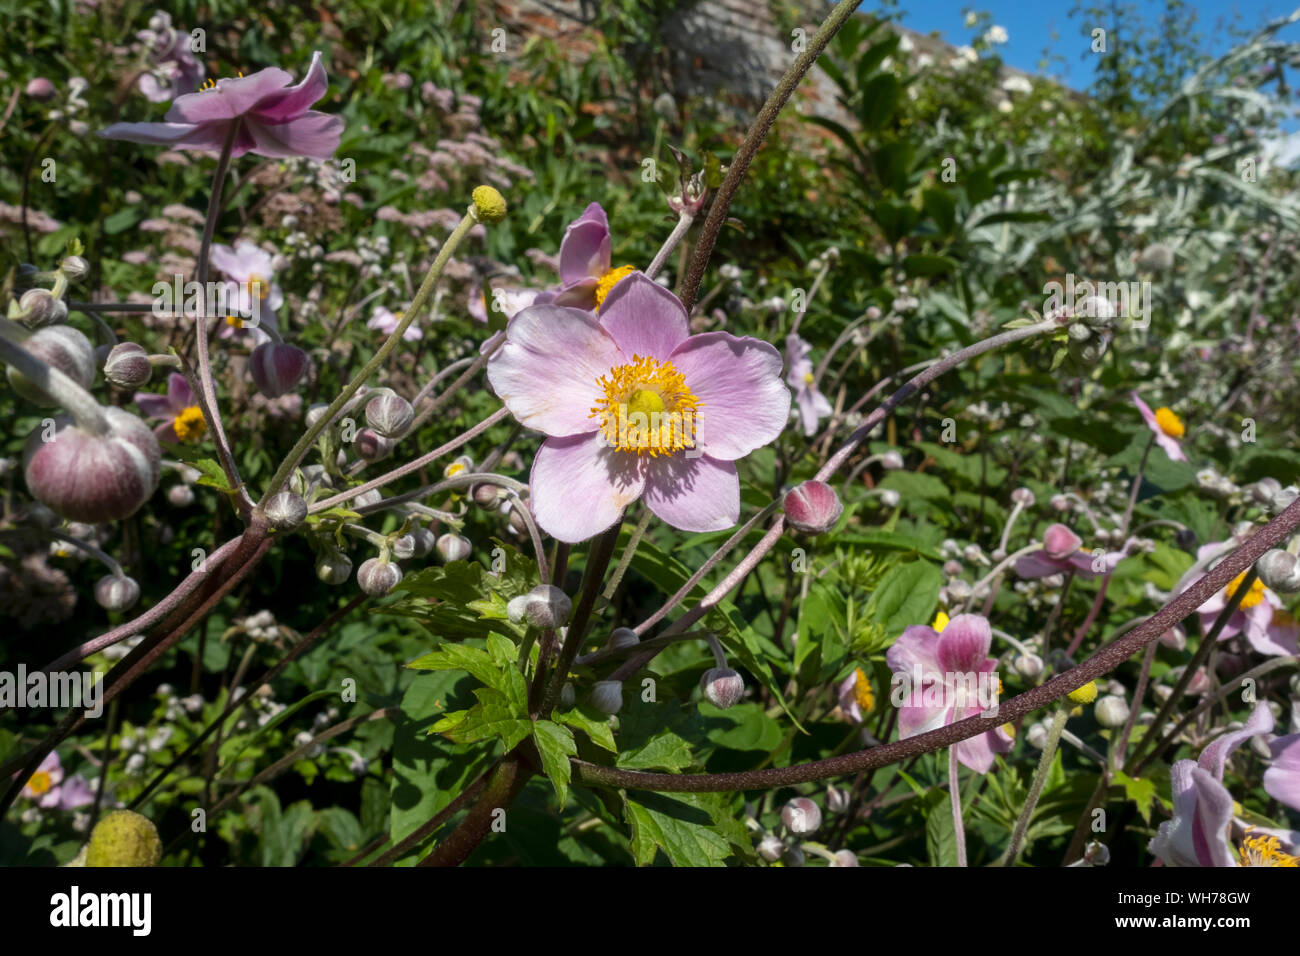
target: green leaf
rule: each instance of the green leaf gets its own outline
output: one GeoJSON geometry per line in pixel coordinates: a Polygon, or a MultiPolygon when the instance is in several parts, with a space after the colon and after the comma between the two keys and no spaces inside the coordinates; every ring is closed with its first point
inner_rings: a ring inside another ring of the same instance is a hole
{"type": "Polygon", "coordinates": [[[1124,787],[1126,798],[1134,803],[1141,814],[1145,822],[1150,823],[1150,813],[1157,791],[1157,786],[1153,780],[1129,777],[1121,771],[1116,771],[1113,782],[1124,787]]]}
{"type": "Polygon", "coordinates": [[[928,625],[933,617],[943,579],[941,572],[936,566],[922,559],[890,568],[872,594],[865,613],[868,619],[878,623],[889,638],[897,638],[908,625],[928,625]]]}
{"type": "Polygon", "coordinates": [[[689,767],[693,762],[693,756],[688,743],[671,730],[666,730],[653,737],[643,745],[620,753],[616,762],[618,767],[626,769],[658,769],[677,772],[689,767]]]}
{"type": "Polygon", "coordinates": [[[473,692],[479,703],[472,707],[454,727],[442,728],[440,722],[432,727],[433,732],[442,734],[456,743],[467,744],[500,738],[506,750],[512,749],[530,733],[532,725],[526,714],[521,714],[504,694],[490,687],[479,687],[473,692]]]}
{"type": "Polygon", "coordinates": [[[718,866],[730,855],[729,841],[711,829],[713,819],[694,794],[662,794],[632,791],[624,794],[625,818],[631,828],[631,848],[637,865],[644,866],[653,864],[657,850],[662,850],[673,866],[707,867],[718,866]]]}
{"type": "Polygon", "coordinates": [[[552,715],[556,721],[582,731],[598,746],[612,753],[617,753],[618,749],[608,718],[603,715],[597,717],[576,708],[565,712],[557,712],[552,715]]]}
{"type": "Polygon", "coordinates": [[[202,473],[194,483],[213,487],[230,494],[233,490],[222,468],[215,460],[208,458],[194,462],[194,467],[202,473]]]}
{"type": "Polygon", "coordinates": [[[941,794],[939,799],[930,808],[926,818],[926,839],[927,853],[930,864],[937,867],[954,867],[958,865],[957,842],[951,805],[947,794],[941,794]]]}
{"type": "Polygon", "coordinates": [[[955,270],[959,267],[959,262],[947,256],[927,254],[908,255],[902,262],[904,270],[909,277],[936,276],[943,275],[955,270]]]}
{"type": "Polygon", "coordinates": [[[542,760],[543,770],[554,786],[562,809],[566,803],[568,787],[571,777],[571,765],[568,758],[576,754],[577,750],[573,735],[568,728],[548,720],[539,720],[534,722],[533,737],[542,760]]]}
{"type": "MultiPolygon", "coordinates": [[[[513,659],[498,644],[496,654],[461,644],[448,643],[440,646],[438,650],[410,662],[407,667],[417,670],[463,670],[469,673],[483,684],[500,692],[512,705],[516,713],[522,716],[527,714],[527,686],[522,675],[513,665],[513,659]]],[[[509,640],[498,638],[508,644],[509,640]]]]}

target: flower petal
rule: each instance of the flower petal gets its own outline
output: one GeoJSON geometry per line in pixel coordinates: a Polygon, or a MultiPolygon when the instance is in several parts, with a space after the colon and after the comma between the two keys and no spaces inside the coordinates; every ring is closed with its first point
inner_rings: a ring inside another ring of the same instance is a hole
{"type": "Polygon", "coordinates": [[[562,285],[567,286],[587,278],[599,278],[610,269],[611,243],[609,229],[603,210],[598,204],[592,203],[582,217],[570,224],[562,241],[559,256],[559,272],[562,285]],[[598,216],[593,215],[593,209],[598,211],[598,216]]]}
{"type": "Polygon", "coordinates": [[[589,539],[609,528],[642,493],[645,483],[637,456],[614,451],[599,433],[546,439],[534,459],[530,481],[530,505],[539,527],[562,542],[575,543],[589,539]]]}
{"type": "Polygon", "coordinates": [[[195,125],[186,123],[143,123],[114,123],[97,134],[103,138],[150,144],[169,145],[181,149],[198,149],[218,151],[222,148],[227,129],[224,124],[195,125]]]}
{"type": "Polygon", "coordinates": [[[524,309],[508,324],[505,343],[488,363],[488,379],[498,396],[522,424],[551,436],[566,436],[595,432],[599,427],[590,410],[604,392],[597,381],[627,360],[594,316],[584,311],[546,304],[524,309]]]}
{"type": "Polygon", "coordinates": [[[988,620],[977,614],[959,614],[952,618],[942,632],[938,634],[937,658],[941,670],[946,673],[963,673],[979,671],[987,661],[992,637],[988,620]]]}
{"type": "Polygon", "coordinates": [[[739,338],[725,332],[713,332],[689,337],[672,353],[671,360],[703,407],[696,417],[696,440],[698,449],[712,457],[724,460],[736,460],[775,440],[788,422],[791,404],[790,391],[781,378],[782,360],[779,352],[768,343],[749,337],[739,338]]]}
{"type": "Polygon", "coordinates": [[[894,673],[906,673],[910,680],[918,669],[922,676],[928,674],[938,674],[942,671],[938,657],[938,634],[930,627],[923,625],[914,625],[906,628],[903,633],[887,651],[886,660],[889,667],[894,673]]]}
{"type": "Polygon", "coordinates": [[[1300,733],[1275,738],[1269,745],[1272,756],[1272,763],[1263,776],[1263,785],[1266,792],[1280,802],[1296,810],[1300,810],[1300,733]]]}
{"type": "Polygon", "coordinates": [[[340,144],[344,123],[341,117],[316,111],[309,111],[285,123],[271,124],[247,119],[243,126],[256,144],[247,151],[255,154],[275,158],[304,157],[325,161],[334,155],[340,144]]]}
{"type": "Polygon", "coordinates": [[[174,372],[169,375],[167,397],[173,411],[178,412],[196,404],[193,391],[183,375],[174,372]]]}
{"type": "Polygon", "coordinates": [[[689,337],[689,323],[685,309],[677,297],[639,272],[634,272],[616,284],[602,303],[599,314],[601,323],[627,356],[651,357],[661,362],[669,359],[673,351],[689,337]]]}
{"type": "Polygon", "coordinates": [[[271,124],[283,123],[303,115],[310,106],[322,98],[327,92],[328,82],[319,51],[315,51],[307,73],[299,83],[286,89],[275,91],[258,102],[252,112],[258,120],[271,124]]]}
{"type": "Polygon", "coordinates": [[[730,528],[738,522],[740,504],[738,475],[734,464],[703,456],[692,458],[682,454],[649,458],[645,468],[646,480],[645,496],[646,504],[654,514],[675,528],[693,532],[705,532],[730,528]]]}
{"type": "Polygon", "coordinates": [[[1198,767],[1213,774],[1217,780],[1222,780],[1226,758],[1249,737],[1273,731],[1274,719],[1271,711],[1264,701],[1258,701],[1251,715],[1242,728],[1220,736],[1203,749],[1197,761],[1198,767]]]}
{"type": "Polygon", "coordinates": [[[268,97],[291,83],[292,77],[289,73],[276,67],[269,67],[247,77],[218,79],[215,87],[177,97],[165,117],[166,122],[204,124],[231,120],[243,116],[268,97]]]}

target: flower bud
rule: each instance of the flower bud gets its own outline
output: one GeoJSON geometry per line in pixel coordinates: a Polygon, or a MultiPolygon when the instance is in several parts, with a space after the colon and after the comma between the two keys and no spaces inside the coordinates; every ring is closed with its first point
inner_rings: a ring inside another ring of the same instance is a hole
{"type": "Polygon", "coordinates": [[[1021,654],[1016,657],[1013,667],[1020,676],[1028,681],[1035,681],[1044,673],[1044,662],[1037,654],[1021,654]]]}
{"type": "Polygon", "coordinates": [[[815,832],[821,825],[821,810],[811,799],[804,797],[797,797],[788,801],[782,809],[781,817],[784,824],[791,833],[802,836],[815,832]]]}
{"type": "Polygon", "coordinates": [[[154,824],[144,816],[129,810],[114,810],[105,815],[93,829],[89,843],[85,864],[89,867],[148,867],[155,866],[160,862],[162,854],[162,844],[154,824]]]}
{"type": "MultiPolygon", "coordinates": [[[[89,388],[94,380],[96,368],[94,349],[89,340],[79,330],[67,325],[53,325],[37,330],[21,344],[24,349],[46,364],[62,372],[83,388],[89,388]]],[[[15,391],[30,401],[43,406],[54,406],[59,403],[36,383],[30,380],[15,368],[10,366],[7,370],[8,378],[15,391]]]]}
{"type": "Polygon", "coordinates": [[[444,563],[468,559],[472,552],[472,544],[467,538],[455,534],[447,533],[438,538],[435,545],[437,552],[444,563]]]}
{"type": "Polygon", "coordinates": [[[410,403],[404,398],[394,393],[386,393],[375,396],[367,404],[365,410],[366,421],[374,431],[385,438],[396,439],[402,437],[410,427],[414,419],[414,411],[410,403]]]}
{"type": "Polygon", "coordinates": [[[502,496],[500,486],[484,483],[475,485],[471,489],[470,494],[475,504],[488,510],[494,510],[499,506],[502,496]]]}
{"type": "Polygon", "coordinates": [[[562,686],[560,694],[559,707],[562,710],[569,710],[573,708],[576,702],[576,694],[574,686],[571,682],[566,681],[562,686]]]}
{"type": "Polygon", "coordinates": [[[347,581],[351,576],[353,564],[350,558],[341,551],[336,550],[319,555],[315,563],[315,570],[318,578],[323,582],[330,585],[338,585],[347,581]]]}
{"type": "Polygon", "coordinates": [[[308,505],[302,497],[289,491],[280,491],[269,500],[266,507],[266,515],[271,526],[278,531],[290,531],[296,528],[306,520],[308,513],[308,505]]]}
{"type": "Polygon", "coordinates": [[[1274,514],[1280,513],[1290,506],[1296,499],[1298,495],[1297,489],[1293,486],[1289,486],[1272,495],[1269,504],[1270,511],[1274,514]]]}
{"type": "Polygon", "coordinates": [[[900,452],[891,449],[883,454],[881,461],[882,467],[887,470],[898,470],[904,468],[904,461],[900,452]]]}
{"type": "Polygon", "coordinates": [[[89,265],[86,259],[80,256],[67,256],[60,263],[60,270],[69,282],[75,282],[85,278],[89,273],[89,265]]]}
{"type": "Polygon", "coordinates": [[[828,865],[831,867],[859,867],[859,863],[855,853],[847,848],[833,853],[834,858],[828,865]]]}
{"type": "Polygon", "coordinates": [[[767,834],[762,837],[757,846],[756,851],[761,858],[770,863],[776,862],[784,855],[785,849],[783,841],[773,834],[767,834]]]}
{"type": "Polygon", "coordinates": [[[124,611],[135,605],[140,596],[141,590],[139,585],[133,578],[123,575],[114,575],[110,574],[98,580],[94,587],[95,599],[100,606],[111,611],[124,611]]]}
{"type": "Polygon", "coordinates": [[[640,639],[633,629],[625,627],[615,628],[605,646],[605,650],[617,650],[639,645],[640,639]]]}
{"type": "Polygon", "coordinates": [[[1046,745],[1049,734],[1047,727],[1042,722],[1036,722],[1029,727],[1024,736],[1035,749],[1042,750],[1046,745]]]}
{"type": "Polygon", "coordinates": [[[828,785],[826,797],[827,801],[827,809],[832,813],[841,813],[847,810],[850,804],[850,794],[846,789],[832,785],[828,785]]]}
{"type": "Polygon", "coordinates": [[[26,84],[25,95],[39,102],[47,102],[56,96],[56,88],[50,80],[44,77],[35,77],[26,84]]]}
{"type": "Polygon", "coordinates": [[[791,846],[786,851],[783,857],[783,862],[785,866],[792,867],[801,867],[805,865],[806,859],[804,851],[799,846],[791,846]]]}
{"type": "Polygon", "coordinates": [[[1108,695],[1099,699],[1094,706],[1094,717],[1101,726],[1112,729],[1121,727],[1127,722],[1130,712],[1127,702],[1123,697],[1115,695],[1108,695]]]}
{"type": "Polygon", "coordinates": [[[434,548],[436,541],[436,537],[432,531],[422,526],[415,526],[407,533],[399,537],[393,546],[393,555],[400,559],[421,558],[429,554],[434,548]]]}
{"type": "Polygon", "coordinates": [[[733,706],[743,698],[745,687],[743,679],[739,673],[728,667],[708,669],[702,676],[701,685],[705,697],[716,707],[724,710],[733,706]]]}
{"type": "Polygon", "coordinates": [[[506,611],[509,620],[515,624],[522,624],[525,620],[525,613],[529,599],[527,594],[516,596],[507,602],[506,611]]]}
{"type": "Polygon", "coordinates": [[[376,558],[371,558],[362,563],[357,572],[357,582],[363,592],[374,597],[386,595],[402,580],[402,572],[399,566],[394,563],[376,558]]]}
{"type": "Polygon", "coordinates": [[[314,403],[308,409],[305,416],[305,422],[308,428],[314,427],[319,420],[323,417],[329,406],[325,403],[314,403]]]}
{"type": "Polygon", "coordinates": [[[120,388],[129,389],[139,388],[148,383],[152,374],[152,368],[146,349],[137,343],[124,342],[112,347],[103,365],[104,378],[111,384],[120,388]]]}
{"type": "Polygon", "coordinates": [[[1034,506],[1035,501],[1035,497],[1032,491],[1026,487],[1020,487],[1011,492],[1011,500],[1015,503],[1019,504],[1026,508],[1034,506]]]}
{"type": "Polygon", "coordinates": [[[303,377],[309,365],[307,353],[295,346],[276,342],[265,342],[254,349],[249,359],[250,373],[259,392],[267,398],[277,398],[294,389],[303,377]]]}
{"type": "Polygon", "coordinates": [[[195,499],[195,495],[192,488],[188,484],[180,483],[171,486],[167,491],[167,498],[170,504],[176,507],[187,507],[193,503],[195,499]]]}
{"type": "Polygon", "coordinates": [[[507,205],[506,201],[500,192],[492,186],[480,185],[472,191],[473,208],[477,219],[482,222],[494,224],[503,221],[507,213],[507,205]]]}
{"type": "Polygon", "coordinates": [[[1110,861],[1110,852],[1107,846],[1099,841],[1093,840],[1086,845],[1083,857],[1083,860],[1090,865],[1095,867],[1100,866],[1106,866],[1110,861]]]}
{"type": "Polygon", "coordinates": [[[887,508],[895,508],[900,504],[901,498],[899,492],[893,489],[881,489],[879,497],[883,506],[887,508]]]}
{"type": "Polygon", "coordinates": [[[1137,262],[1140,268],[1149,271],[1166,271],[1172,267],[1174,262],[1174,252],[1167,246],[1160,243],[1154,243],[1144,249],[1138,257],[1137,262]]]}
{"type": "Polygon", "coordinates": [[[568,621],[572,611],[572,602],[560,588],[548,584],[544,584],[533,588],[527,595],[523,613],[529,624],[540,629],[553,629],[561,626],[568,621]]]}
{"type": "Polygon", "coordinates": [[[63,322],[67,316],[67,307],[64,301],[45,288],[33,288],[24,293],[19,301],[20,317],[26,325],[32,328],[51,325],[63,322]]]}
{"type": "Polygon", "coordinates": [[[24,454],[25,483],[34,497],[68,520],[100,523],[124,518],[135,512],[152,494],[158,485],[161,469],[161,451],[152,430],[133,415],[119,408],[109,407],[103,410],[110,429],[102,437],[80,427],[68,415],[55,419],[56,429],[50,441],[44,441],[45,428],[38,426],[29,437],[24,454]]]}
{"type": "Polygon", "coordinates": [[[355,496],[353,503],[354,510],[375,505],[383,501],[383,494],[380,489],[374,488],[355,496]]]}
{"type": "Polygon", "coordinates": [[[370,428],[363,428],[356,434],[354,443],[358,456],[368,462],[376,462],[389,456],[395,448],[395,442],[370,428]]]}
{"type": "Polygon", "coordinates": [[[788,524],[795,530],[809,534],[820,534],[833,528],[843,511],[843,506],[832,487],[824,482],[809,480],[797,486],[785,495],[784,510],[788,524]]]}
{"type": "Polygon", "coordinates": [[[1256,563],[1256,570],[1260,579],[1265,586],[1281,594],[1288,594],[1300,591],[1300,560],[1288,551],[1277,549],[1272,549],[1264,554],[1256,563]]]}
{"type": "Polygon", "coordinates": [[[622,706],[622,682],[613,680],[598,681],[593,688],[590,699],[592,706],[601,713],[612,715],[618,713],[622,706]]]}
{"type": "Polygon", "coordinates": [[[1058,512],[1063,512],[1069,510],[1070,504],[1068,497],[1062,494],[1055,494],[1050,500],[1050,505],[1052,509],[1058,512]]]}
{"type": "Polygon", "coordinates": [[[959,578],[957,578],[948,582],[946,589],[949,597],[952,602],[963,602],[970,598],[973,590],[971,584],[959,578]]]}

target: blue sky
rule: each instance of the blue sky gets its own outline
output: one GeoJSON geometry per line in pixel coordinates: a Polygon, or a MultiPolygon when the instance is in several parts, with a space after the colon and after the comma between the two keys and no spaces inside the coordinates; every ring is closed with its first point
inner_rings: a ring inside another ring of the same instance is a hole
{"type": "MultiPolygon", "coordinates": [[[[1001,50],[1002,59],[1009,64],[1030,73],[1040,73],[1044,51],[1064,57],[1064,62],[1055,59],[1045,71],[1077,89],[1088,85],[1095,57],[1088,55],[1079,17],[1070,17],[1073,0],[916,0],[899,0],[903,24],[924,34],[937,30],[946,41],[959,45],[970,41],[976,32],[963,26],[965,9],[992,14],[992,22],[1006,28],[1010,40],[1001,50]]],[[[1265,0],[1192,0],[1187,5],[1197,13],[1193,30],[1202,34],[1211,53],[1223,53],[1232,45],[1231,25],[1251,32],[1268,21],[1288,14],[1300,4],[1265,0]]],[[[1144,22],[1155,23],[1164,7],[1163,0],[1133,0],[1144,22]]],[[[1300,32],[1299,24],[1283,32],[1284,37],[1295,40],[1300,32]]],[[[861,9],[869,10],[878,5],[867,1],[861,9]]]]}

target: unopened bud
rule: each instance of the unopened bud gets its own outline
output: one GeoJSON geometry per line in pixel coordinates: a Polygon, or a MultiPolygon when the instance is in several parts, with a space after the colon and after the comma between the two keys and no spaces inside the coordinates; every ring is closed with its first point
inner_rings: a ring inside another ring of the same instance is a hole
{"type": "Polygon", "coordinates": [[[389,456],[395,448],[395,442],[391,439],[381,435],[371,428],[363,428],[356,434],[354,443],[358,456],[368,462],[376,462],[389,456]]]}
{"type": "Polygon", "coordinates": [[[1049,736],[1049,732],[1046,726],[1040,722],[1036,722],[1029,727],[1024,736],[1032,746],[1036,749],[1042,750],[1046,745],[1049,736]]]}
{"type": "Polygon", "coordinates": [[[361,590],[368,595],[375,597],[386,595],[403,579],[400,567],[394,563],[376,558],[369,558],[357,570],[357,581],[361,590]]]}
{"type": "MultiPolygon", "coordinates": [[[[93,347],[84,334],[69,325],[54,325],[39,329],[24,340],[21,347],[47,365],[57,369],[83,388],[89,388],[94,380],[97,365],[93,347]]],[[[8,379],[16,392],[30,401],[43,406],[57,406],[57,400],[11,365],[7,370],[8,379]]]]}
{"type": "Polygon", "coordinates": [[[274,342],[265,342],[254,349],[249,359],[250,372],[257,388],[265,397],[272,398],[280,397],[295,388],[306,372],[309,364],[307,353],[295,346],[274,342]]]}
{"type": "Polygon", "coordinates": [[[182,483],[173,485],[168,489],[166,494],[169,503],[176,507],[187,507],[193,503],[195,496],[192,488],[187,484],[182,483]]]}
{"type": "Polygon", "coordinates": [[[617,650],[639,645],[640,639],[633,629],[625,627],[615,628],[606,644],[606,650],[617,650]]]}
{"type": "Polygon", "coordinates": [[[1094,706],[1094,717],[1101,726],[1112,729],[1124,726],[1129,717],[1130,710],[1126,701],[1123,697],[1115,695],[1109,695],[1099,699],[1094,706]]]}
{"type": "Polygon", "coordinates": [[[425,557],[434,549],[436,542],[436,535],[426,527],[416,526],[395,541],[392,549],[394,556],[402,560],[425,557]]]}
{"type": "Polygon", "coordinates": [[[20,317],[26,325],[33,328],[61,323],[67,316],[67,304],[45,288],[33,288],[24,293],[19,300],[20,317]]]}
{"type": "Polygon", "coordinates": [[[366,421],[379,435],[392,439],[401,438],[410,427],[414,419],[414,411],[410,403],[403,397],[394,393],[385,393],[376,396],[367,403],[365,410],[366,421]]]}
{"type": "Polygon", "coordinates": [[[567,623],[572,611],[572,604],[570,599],[560,588],[547,584],[535,586],[525,597],[524,617],[532,626],[542,629],[553,629],[567,623]]]}
{"type": "Polygon", "coordinates": [[[778,861],[784,855],[785,849],[783,841],[773,834],[766,834],[760,840],[756,849],[757,853],[761,858],[770,863],[778,861]]]}
{"type": "Polygon", "coordinates": [[[809,479],[785,494],[784,509],[788,524],[798,531],[810,534],[820,534],[833,528],[843,511],[843,506],[833,488],[824,482],[809,479]]]}
{"type": "Polygon", "coordinates": [[[100,606],[111,611],[124,611],[135,605],[140,596],[141,590],[139,585],[133,578],[123,575],[107,575],[97,581],[94,587],[95,599],[100,606]]]}
{"type": "Polygon", "coordinates": [[[887,470],[898,470],[904,468],[904,461],[901,453],[895,450],[889,450],[882,455],[881,462],[882,467],[887,470]]]}
{"type": "Polygon", "coordinates": [[[271,497],[266,506],[266,514],[271,527],[279,531],[290,531],[302,524],[308,516],[308,505],[303,498],[288,491],[282,491],[271,497]]]}
{"type": "Polygon", "coordinates": [[[828,865],[831,867],[859,867],[860,865],[854,852],[848,849],[845,849],[834,852],[832,861],[828,865]]]}
{"type": "Polygon", "coordinates": [[[479,221],[494,224],[503,221],[507,213],[507,205],[506,201],[500,192],[492,186],[480,185],[472,191],[473,206],[475,214],[479,221]]]}
{"type": "Polygon", "coordinates": [[[139,388],[148,383],[152,375],[152,366],[148,358],[148,354],[143,346],[132,342],[122,342],[112,348],[103,364],[104,377],[110,383],[120,388],[130,389],[139,388]]]}
{"type": "Polygon", "coordinates": [[[69,281],[76,282],[86,277],[89,273],[89,265],[86,259],[80,256],[67,256],[60,262],[60,270],[69,281]]]}
{"type": "Polygon", "coordinates": [[[716,707],[724,710],[733,706],[743,698],[745,687],[743,679],[739,673],[732,668],[711,668],[702,675],[701,684],[705,697],[716,707]]]}
{"type": "Polygon", "coordinates": [[[446,533],[437,539],[435,547],[441,559],[446,563],[468,559],[472,551],[472,543],[466,538],[457,534],[446,533]]]}
{"type": "Polygon", "coordinates": [[[1035,501],[1035,497],[1033,493],[1029,488],[1024,487],[1020,487],[1011,492],[1011,500],[1015,503],[1019,504],[1026,508],[1034,506],[1035,501]]]}
{"type": "Polygon", "coordinates": [[[1021,654],[1016,657],[1013,667],[1019,675],[1028,681],[1035,681],[1044,673],[1044,662],[1040,656],[1033,654],[1021,654]]]}
{"type": "Polygon", "coordinates": [[[349,557],[341,551],[333,551],[319,556],[315,563],[316,576],[323,582],[330,585],[338,585],[347,581],[351,576],[353,564],[349,557]]]}
{"type": "Polygon", "coordinates": [[[850,796],[848,791],[843,788],[829,785],[826,793],[827,809],[832,813],[841,813],[848,809],[850,802],[850,796]]]}
{"type": "Polygon", "coordinates": [[[821,826],[821,810],[811,799],[804,797],[796,797],[788,801],[783,808],[781,814],[782,822],[791,833],[803,836],[814,832],[821,826]]]}
{"type": "Polygon", "coordinates": [[[622,706],[622,681],[607,680],[597,682],[592,689],[590,700],[593,707],[600,712],[611,715],[618,713],[622,706]]]}
{"type": "Polygon", "coordinates": [[[1300,591],[1300,560],[1288,551],[1278,549],[1274,549],[1265,553],[1256,563],[1256,569],[1260,580],[1266,586],[1276,592],[1283,594],[1288,594],[1300,591]]]}
{"type": "Polygon", "coordinates": [[[571,682],[566,681],[562,686],[560,693],[560,700],[559,702],[561,710],[568,710],[573,708],[576,702],[576,694],[574,686],[571,682]]]}
{"type": "Polygon", "coordinates": [[[797,846],[791,846],[786,851],[783,857],[783,863],[789,867],[801,867],[805,865],[806,860],[806,856],[803,850],[797,846]]]}
{"type": "Polygon", "coordinates": [[[85,864],[89,867],[149,867],[158,865],[162,855],[162,844],[154,824],[144,816],[129,810],[114,810],[105,815],[93,829],[89,843],[85,864]]]}
{"type": "Polygon", "coordinates": [[[879,496],[882,504],[885,508],[897,508],[901,500],[900,494],[897,490],[891,489],[882,489],[879,496]]]}

